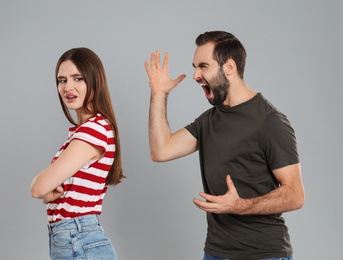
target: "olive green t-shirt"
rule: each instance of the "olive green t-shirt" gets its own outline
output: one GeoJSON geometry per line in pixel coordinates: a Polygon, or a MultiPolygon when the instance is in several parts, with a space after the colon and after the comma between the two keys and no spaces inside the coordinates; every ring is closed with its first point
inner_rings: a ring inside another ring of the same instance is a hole
{"type": "MultiPolygon", "coordinates": [[[[277,188],[279,184],[271,170],[298,163],[299,159],[294,131],[285,115],[280,112],[259,93],[248,101],[234,107],[217,106],[210,109],[205,112],[186,128],[198,141],[200,163],[204,192],[213,195],[224,195],[228,189],[225,176],[230,175],[240,197],[245,198],[250,198],[264,195],[277,188]]],[[[204,250],[209,254],[221,258],[228,258],[232,260],[243,260],[290,256],[292,252],[288,230],[283,219],[280,214],[266,215],[247,215],[219,214],[207,213],[208,231],[204,250]]]]}

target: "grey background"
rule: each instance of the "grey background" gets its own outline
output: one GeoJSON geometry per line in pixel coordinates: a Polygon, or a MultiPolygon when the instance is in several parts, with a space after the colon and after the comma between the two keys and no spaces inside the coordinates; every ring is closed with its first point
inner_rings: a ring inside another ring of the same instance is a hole
{"type": "Polygon", "coordinates": [[[105,198],[102,223],[121,260],[150,259],[202,259],[206,227],[205,214],[193,205],[192,200],[202,189],[197,154],[167,163],[154,163],[150,160],[148,141],[148,116],[150,91],[143,63],[156,50],[170,52],[170,73],[173,78],[185,72],[188,76],[169,96],[168,117],[171,129],[175,131],[189,123],[201,113],[210,107],[200,87],[192,79],[193,69],[191,65],[195,48],[194,40],[198,34],[208,30],[226,30],[236,35],[246,47],[248,53],[245,81],[255,91],[260,92],[287,115],[296,131],[306,193],[306,203],[301,210],[284,214],[290,230],[295,259],[340,259],[343,240],[341,188],[343,178],[340,163],[342,155],[342,27],[342,1],[228,1],[185,1],[129,1],[17,1],[1,0],[0,7],[1,136],[0,231],[1,259],[48,259],[48,239],[45,206],[30,196],[29,187],[34,176],[46,167],[65,139],[69,125],[62,112],[58,101],[54,77],[55,64],[62,53],[70,48],[84,46],[93,49],[102,60],[106,70],[114,107],[119,126],[123,152],[123,167],[127,176],[123,183],[109,190],[105,198]]]}

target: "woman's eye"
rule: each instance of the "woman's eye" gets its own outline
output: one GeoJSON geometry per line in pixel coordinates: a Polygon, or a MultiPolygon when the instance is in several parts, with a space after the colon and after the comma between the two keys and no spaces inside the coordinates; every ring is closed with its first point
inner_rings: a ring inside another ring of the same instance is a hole
{"type": "Polygon", "coordinates": [[[82,81],[84,79],[81,77],[77,77],[79,78],[75,78],[75,81],[79,82],[77,81],[82,81]]]}
{"type": "Polygon", "coordinates": [[[67,81],[63,79],[59,79],[58,82],[59,84],[64,83],[67,81]]]}

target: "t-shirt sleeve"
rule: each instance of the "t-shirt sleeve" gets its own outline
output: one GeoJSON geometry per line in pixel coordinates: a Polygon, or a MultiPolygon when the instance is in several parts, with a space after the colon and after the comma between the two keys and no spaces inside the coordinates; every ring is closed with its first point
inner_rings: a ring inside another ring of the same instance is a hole
{"type": "Polygon", "coordinates": [[[198,121],[199,119],[196,119],[195,121],[186,126],[185,125],[185,129],[189,131],[197,140],[199,135],[198,130],[199,132],[198,121]]]}
{"type": "Polygon", "coordinates": [[[291,125],[286,116],[279,112],[276,112],[269,115],[266,120],[263,130],[262,137],[262,143],[267,162],[269,166],[272,170],[280,168],[286,166],[294,164],[299,163],[299,159],[295,134],[294,130],[291,125]]]}
{"type": "Polygon", "coordinates": [[[95,122],[87,122],[76,130],[71,140],[80,140],[90,144],[101,149],[105,152],[106,152],[107,140],[107,132],[104,126],[101,125],[95,122]]]}

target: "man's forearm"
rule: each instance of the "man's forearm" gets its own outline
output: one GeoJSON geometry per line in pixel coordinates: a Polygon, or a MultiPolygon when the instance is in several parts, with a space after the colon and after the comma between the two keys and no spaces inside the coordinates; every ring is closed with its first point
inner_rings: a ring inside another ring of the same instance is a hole
{"type": "Polygon", "coordinates": [[[166,161],[178,158],[186,155],[195,150],[196,142],[181,130],[178,130],[179,134],[172,134],[169,128],[167,120],[166,111],[167,96],[186,76],[184,73],[174,80],[169,77],[168,66],[169,54],[165,53],[165,58],[163,63],[163,67],[161,67],[160,56],[160,52],[157,50],[156,55],[152,52],[150,59],[151,69],[146,61],[144,65],[150,80],[151,96],[149,122],[149,140],[151,157],[153,161],[166,161]]]}
{"type": "Polygon", "coordinates": [[[237,214],[246,215],[259,215],[276,214],[289,211],[295,210],[301,208],[304,202],[303,196],[295,191],[290,186],[283,185],[274,190],[267,194],[259,197],[246,199],[242,199],[240,198],[237,202],[236,208],[237,214]]]}
{"type": "Polygon", "coordinates": [[[150,149],[151,157],[153,161],[159,161],[160,156],[167,143],[171,136],[171,132],[168,125],[166,112],[167,98],[168,94],[163,93],[156,95],[151,95],[150,105],[149,124],[149,137],[150,149]]]}

